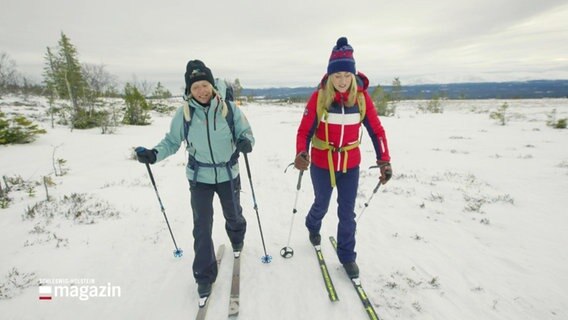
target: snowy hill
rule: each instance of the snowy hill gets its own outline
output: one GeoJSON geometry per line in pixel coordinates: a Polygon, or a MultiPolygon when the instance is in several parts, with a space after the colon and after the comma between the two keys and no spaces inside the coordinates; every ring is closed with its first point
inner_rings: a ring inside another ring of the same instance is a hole
{"type": "MultiPolygon", "coordinates": [[[[398,106],[396,117],[382,118],[390,143],[394,176],[375,196],[359,221],[356,247],[363,285],[381,319],[568,319],[567,233],[568,149],[568,130],[559,130],[546,126],[547,115],[555,108],[560,119],[568,116],[568,99],[546,100],[492,100],[444,101],[444,114],[416,112],[427,101],[404,101],[398,106]],[[488,115],[505,102],[509,104],[507,125],[501,127],[488,115]]],[[[161,139],[169,126],[170,115],[153,114],[151,127],[120,127],[114,135],[101,135],[99,129],[70,131],[65,127],[51,128],[45,114],[46,100],[31,97],[23,106],[18,97],[4,97],[0,102],[2,113],[32,115],[48,132],[32,144],[0,146],[0,175],[10,180],[12,201],[0,211],[0,311],[4,319],[192,319],[197,311],[197,290],[190,270],[193,257],[188,183],[184,176],[185,156],[183,151],[151,167],[176,240],[185,253],[180,259],[173,256],[173,245],[145,167],[132,159],[132,149],[139,145],[151,147],[161,139]],[[119,289],[120,297],[54,297],[50,300],[40,300],[39,282],[76,282],[75,287],[87,285],[119,289]],[[66,175],[54,176],[54,159],[64,159],[66,175]],[[47,187],[53,201],[47,202],[42,177],[49,176],[56,185],[47,187]]],[[[278,254],[288,239],[298,171],[283,172],[294,156],[295,132],[305,106],[250,104],[242,107],[252,126],[258,143],[249,158],[261,222],[272,264],[261,264],[263,250],[245,166],[241,158],[243,184],[242,205],[249,224],[241,264],[240,319],[368,319],[326,236],[335,235],[337,221],[335,200],[322,225],[322,246],[340,301],[329,302],[303,220],[313,198],[309,175],[304,175],[290,246],[296,251],[292,259],[284,259],[278,254]]],[[[227,319],[232,260],[226,251],[210,303],[208,319],[227,319]]],[[[378,172],[369,170],[374,156],[369,139],[364,134],[362,144],[363,159],[357,209],[360,213],[378,179],[378,172]]],[[[215,199],[214,238],[216,245],[229,244],[219,204],[215,199]]]]}

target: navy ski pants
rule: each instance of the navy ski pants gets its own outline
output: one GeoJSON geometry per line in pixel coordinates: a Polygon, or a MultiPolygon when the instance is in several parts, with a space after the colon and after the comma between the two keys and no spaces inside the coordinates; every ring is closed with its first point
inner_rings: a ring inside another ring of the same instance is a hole
{"type": "MultiPolygon", "coordinates": [[[[359,167],[348,169],[346,173],[340,171],[335,173],[337,191],[338,215],[339,221],[337,230],[338,256],[341,263],[346,263],[355,261],[356,257],[355,246],[355,236],[356,224],[354,211],[359,179],[359,167]]],[[[333,190],[331,185],[329,169],[320,168],[312,164],[310,168],[310,173],[314,191],[315,199],[306,217],[306,226],[310,233],[319,233],[322,225],[322,220],[327,212],[333,190]]]]}
{"type": "Polygon", "coordinates": [[[197,283],[213,283],[216,279],[218,270],[215,255],[215,250],[212,237],[213,217],[213,199],[215,192],[218,195],[225,220],[225,228],[230,240],[232,244],[237,244],[243,242],[246,230],[246,221],[242,213],[242,208],[240,204],[240,175],[233,180],[233,186],[234,190],[232,190],[230,181],[216,184],[207,184],[198,182],[193,185],[190,182],[191,204],[193,212],[193,220],[194,224],[193,231],[195,257],[193,263],[193,271],[194,277],[197,283]]]}

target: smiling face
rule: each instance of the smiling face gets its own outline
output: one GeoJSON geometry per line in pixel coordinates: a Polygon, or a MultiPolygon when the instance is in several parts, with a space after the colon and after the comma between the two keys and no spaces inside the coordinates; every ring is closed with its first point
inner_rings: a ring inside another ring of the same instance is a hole
{"type": "Polygon", "coordinates": [[[341,93],[344,93],[349,89],[353,79],[353,74],[349,72],[335,72],[337,73],[333,73],[330,77],[333,85],[335,89],[336,90],[341,93]]]}
{"type": "Polygon", "coordinates": [[[191,92],[191,96],[199,102],[203,104],[207,104],[211,100],[213,93],[213,89],[212,84],[205,80],[201,80],[196,82],[195,82],[191,85],[190,92],[191,92]]]}

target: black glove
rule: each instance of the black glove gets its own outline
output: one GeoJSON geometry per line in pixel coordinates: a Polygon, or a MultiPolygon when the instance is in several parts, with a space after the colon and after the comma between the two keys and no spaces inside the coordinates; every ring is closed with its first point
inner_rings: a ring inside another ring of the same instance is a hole
{"type": "Polygon", "coordinates": [[[296,157],[294,163],[295,168],[299,169],[300,170],[307,170],[310,163],[309,156],[307,152],[305,151],[301,151],[296,157]]]}
{"type": "Polygon", "coordinates": [[[156,161],[156,155],[158,151],[154,149],[147,149],[143,147],[136,147],[135,150],[137,158],[140,163],[149,164],[154,164],[156,161]]]}
{"type": "Polygon", "coordinates": [[[385,184],[391,179],[392,175],[392,170],[390,162],[386,161],[378,160],[377,163],[379,165],[381,174],[380,178],[379,178],[382,184],[385,184]]]}
{"type": "Polygon", "coordinates": [[[238,152],[246,153],[250,153],[252,150],[252,146],[251,141],[245,138],[242,138],[238,140],[236,144],[236,148],[238,152]]]}

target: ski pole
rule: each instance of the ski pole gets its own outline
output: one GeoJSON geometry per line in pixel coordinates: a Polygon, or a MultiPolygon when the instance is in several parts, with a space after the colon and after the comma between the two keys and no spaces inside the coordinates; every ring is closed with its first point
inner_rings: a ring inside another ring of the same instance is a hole
{"type": "Polygon", "coordinates": [[[370,197],[364,205],[364,207],[359,215],[358,219],[357,217],[357,223],[359,220],[362,216],[365,210],[369,205],[370,202],[375,194],[378,190],[381,184],[381,182],[379,181],[373,191],[373,192],[370,197]]]}
{"type": "MultiPolygon", "coordinates": [[[[364,207],[356,220],[357,223],[362,216],[365,210],[369,205],[369,204],[373,197],[375,195],[379,188],[382,183],[379,181],[375,187],[371,195],[367,201],[364,205],[364,207]]],[[[380,168],[380,166],[371,166],[370,169],[376,168],[380,168]]]]}
{"type": "Polygon", "coordinates": [[[254,205],[254,209],[256,212],[257,219],[259,227],[262,243],[265,255],[260,260],[264,263],[270,263],[272,259],[272,257],[271,256],[267,254],[264,238],[260,220],[255,194],[252,181],[251,172],[248,159],[247,153],[243,153],[245,161],[247,172],[248,177],[250,184],[253,199],[254,205]]]}
{"type": "Polygon", "coordinates": [[[298,178],[298,182],[297,182],[295,199],[294,203],[292,219],[290,227],[287,245],[281,249],[280,253],[282,257],[287,258],[291,258],[294,254],[294,250],[289,246],[290,244],[293,227],[294,221],[297,211],[297,203],[299,194],[301,187],[301,181],[303,176],[304,170],[300,170],[298,178]]]}
{"type": "Polygon", "coordinates": [[[149,164],[147,163],[146,162],[146,167],[153,186],[157,197],[163,214],[171,236],[175,247],[174,254],[175,257],[181,257],[183,254],[183,250],[177,246],[174,236],[167,217],[164,206],[163,205],[160,197],[158,191],[152,172],[149,164]]]}

